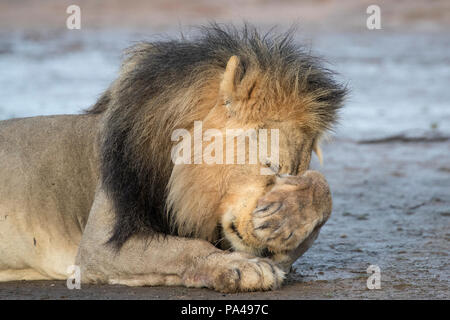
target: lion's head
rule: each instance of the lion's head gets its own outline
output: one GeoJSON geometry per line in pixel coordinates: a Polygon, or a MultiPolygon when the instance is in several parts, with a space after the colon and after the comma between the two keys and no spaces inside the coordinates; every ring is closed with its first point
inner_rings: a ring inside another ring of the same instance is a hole
{"type": "Polygon", "coordinates": [[[292,32],[281,35],[260,35],[254,28],[246,26],[242,29],[213,25],[201,29],[200,35],[192,40],[182,39],[140,44],[130,49],[122,67],[120,75],[88,113],[104,115],[100,143],[101,172],[103,185],[113,200],[116,214],[116,223],[110,242],[119,247],[132,235],[170,234],[202,238],[213,242],[223,238],[222,232],[234,232],[225,218],[226,214],[241,217],[254,209],[260,196],[275,181],[276,177],[284,174],[297,175],[308,169],[313,149],[319,152],[318,142],[325,131],[332,127],[347,90],[334,81],[332,73],[320,65],[319,61],[293,42],[292,32]],[[204,137],[202,149],[193,151],[191,164],[174,164],[172,160],[173,147],[178,143],[172,139],[174,130],[183,129],[195,137],[194,124],[201,120],[203,132],[213,128],[218,135],[229,129],[255,130],[264,129],[277,129],[279,134],[279,154],[277,164],[266,161],[250,164],[248,148],[244,156],[245,164],[227,163],[224,159],[222,164],[195,161],[196,153],[204,153],[213,140],[204,137]],[[277,175],[260,174],[263,166],[271,167],[277,175]]]}

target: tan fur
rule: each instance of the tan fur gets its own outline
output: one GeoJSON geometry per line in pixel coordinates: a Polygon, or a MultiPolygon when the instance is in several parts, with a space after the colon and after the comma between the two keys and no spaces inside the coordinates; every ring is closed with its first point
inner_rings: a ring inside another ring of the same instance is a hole
{"type": "Polygon", "coordinates": [[[66,269],[75,262],[75,258],[94,196],[95,188],[98,182],[96,156],[94,149],[98,117],[88,116],[53,116],[11,120],[0,122],[0,199],[0,281],[47,279],[64,279],[68,276],[66,269]]]}
{"type": "MultiPolygon", "coordinates": [[[[4,217],[0,222],[0,281],[27,279],[65,279],[68,265],[76,264],[81,267],[83,282],[135,285],[183,285],[193,287],[208,287],[225,292],[267,290],[279,287],[290,264],[309,247],[331,212],[331,200],[326,182],[320,174],[308,171],[312,149],[321,157],[316,140],[326,128],[314,110],[323,91],[305,93],[301,81],[291,83],[292,73],[273,78],[273,72],[283,73],[279,70],[261,70],[256,61],[250,61],[246,76],[237,84],[241,72],[239,56],[231,56],[225,69],[217,67],[200,68],[185,88],[166,86],[164,93],[146,102],[144,107],[131,114],[121,103],[124,92],[123,84],[142,59],[139,50],[153,50],[144,44],[124,64],[119,76],[89,115],[44,117],[0,122],[0,217],[4,217]],[[97,146],[107,141],[110,123],[121,129],[128,126],[132,129],[127,141],[131,156],[137,163],[153,162],[168,182],[167,207],[173,211],[171,226],[179,236],[149,238],[136,233],[116,252],[106,244],[110,238],[116,219],[112,196],[101,182],[97,146]],[[261,165],[173,165],[170,160],[171,134],[175,128],[185,128],[192,132],[194,120],[202,120],[204,129],[215,128],[223,132],[227,128],[260,129],[280,129],[280,158],[278,175],[260,176],[261,165]],[[263,205],[275,206],[283,203],[283,210],[270,215],[259,215],[255,213],[263,205]],[[265,248],[269,251],[271,259],[258,257],[265,248]],[[271,225],[263,230],[257,228],[265,223],[271,225]],[[233,222],[242,240],[232,228],[233,222]]],[[[284,70],[295,73],[299,70],[284,70]]]]}

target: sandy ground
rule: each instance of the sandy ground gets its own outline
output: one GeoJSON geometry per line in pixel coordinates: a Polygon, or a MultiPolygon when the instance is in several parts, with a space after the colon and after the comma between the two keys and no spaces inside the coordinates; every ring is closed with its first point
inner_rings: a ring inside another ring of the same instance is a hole
{"type": "Polygon", "coordinates": [[[303,21],[297,40],[329,60],[330,67],[340,72],[339,80],[347,83],[352,92],[332,140],[323,146],[325,161],[323,168],[313,159],[313,167],[323,172],[329,181],[333,193],[334,205],[333,215],[310,250],[297,261],[283,288],[274,292],[225,295],[205,289],[168,288],[162,287],[132,288],[120,286],[84,285],[81,290],[68,290],[63,281],[15,282],[0,284],[0,299],[359,299],[449,299],[450,197],[450,64],[448,53],[450,49],[448,2],[442,1],[412,1],[380,2],[384,15],[383,30],[369,32],[365,27],[365,1],[316,1],[259,1],[239,2],[200,1],[188,2],[131,0],[126,2],[114,1],[107,8],[96,1],[79,1],[86,19],[81,31],[70,31],[59,25],[65,23],[65,1],[47,1],[38,3],[34,1],[1,1],[0,9],[0,119],[44,114],[75,113],[91,105],[115,76],[119,65],[121,51],[135,41],[154,38],[155,33],[176,31],[179,24],[197,23],[209,18],[232,20],[243,18],[265,25],[277,22],[290,23],[296,16],[303,21]],[[369,290],[366,285],[368,265],[378,265],[381,270],[381,290],[369,290]]]}

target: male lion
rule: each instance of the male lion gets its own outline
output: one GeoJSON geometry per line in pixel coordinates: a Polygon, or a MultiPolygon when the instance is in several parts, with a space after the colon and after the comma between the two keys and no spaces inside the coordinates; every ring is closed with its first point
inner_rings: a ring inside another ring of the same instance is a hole
{"type": "Polygon", "coordinates": [[[312,243],[331,212],[331,195],[325,180],[318,172],[308,171],[312,150],[318,151],[319,138],[334,122],[347,91],[336,83],[331,72],[321,67],[318,61],[293,43],[291,35],[260,35],[251,27],[237,28],[212,25],[204,28],[197,38],[143,43],[130,50],[118,77],[93,107],[83,114],[39,117],[1,121],[0,129],[0,281],[46,279],[66,279],[68,265],[80,265],[82,282],[134,285],[182,285],[192,287],[207,287],[224,292],[267,290],[279,287],[290,266],[312,243]],[[279,130],[279,162],[258,164],[174,164],[171,160],[172,132],[180,127],[192,132],[194,121],[202,121],[204,129],[214,128],[222,132],[230,128],[279,130]],[[266,165],[274,170],[274,175],[260,175],[260,169],[266,165]]]}

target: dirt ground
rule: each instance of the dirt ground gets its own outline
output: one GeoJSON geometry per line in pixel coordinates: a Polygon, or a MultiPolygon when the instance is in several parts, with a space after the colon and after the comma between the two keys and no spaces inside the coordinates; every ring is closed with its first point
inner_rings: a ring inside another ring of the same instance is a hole
{"type": "Polygon", "coordinates": [[[351,94],[332,140],[324,145],[324,164],[321,168],[314,158],[312,167],[324,173],[330,184],[334,203],[333,213],[312,248],[294,264],[294,270],[280,290],[262,293],[222,294],[206,289],[154,287],[134,288],[122,286],[82,285],[81,290],[68,290],[64,281],[48,281],[0,283],[0,299],[434,299],[450,299],[450,89],[450,47],[448,2],[444,1],[410,1],[380,1],[383,17],[383,30],[369,31],[365,28],[365,7],[371,1],[249,1],[245,5],[240,1],[231,1],[228,7],[221,2],[142,1],[132,0],[126,2],[114,1],[107,8],[96,1],[80,1],[85,21],[81,31],[65,30],[65,1],[46,1],[44,6],[32,1],[1,1],[0,9],[0,119],[44,114],[75,113],[91,105],[116,75],[122,50],[134,42],[161,31],[176,31],[180,25],[197,23],[208,19],[247,20],[263,25],[294,22],[302,18],[302,32],[298,38],[326,58],[349,86],[351,94]],[[381,290],[369,290],[366,286],[368,265],[378,265],[381,271],[381,290]]]}

